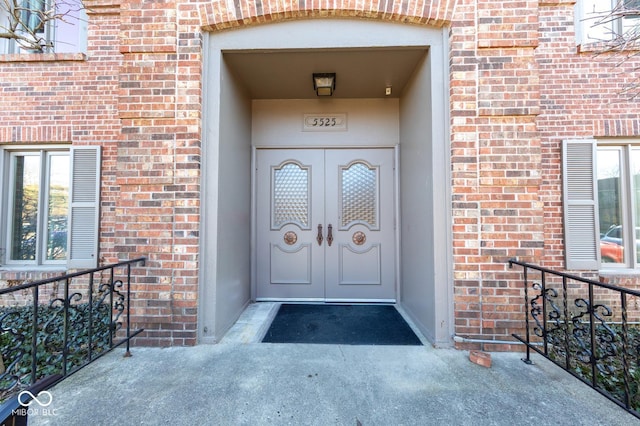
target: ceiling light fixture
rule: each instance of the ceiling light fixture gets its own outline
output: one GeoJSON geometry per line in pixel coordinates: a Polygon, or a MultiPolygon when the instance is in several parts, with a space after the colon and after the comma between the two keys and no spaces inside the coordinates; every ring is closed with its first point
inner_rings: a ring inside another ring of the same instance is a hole
{"type": "Polygon", "coordinates": [[[336,79],[336,73],[313,73],[313,83],[317,96],[332,96],[335,89],[336,79]]]}

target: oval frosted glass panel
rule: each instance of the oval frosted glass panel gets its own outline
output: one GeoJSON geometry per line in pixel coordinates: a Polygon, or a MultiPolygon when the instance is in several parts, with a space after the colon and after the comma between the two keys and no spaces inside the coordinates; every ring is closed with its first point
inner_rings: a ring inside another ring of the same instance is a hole
{"type": "Polygon", "coordinates": [[[354,222],[369,225],[370,228],[377,228],[378,224],[377,211],[378,200],[377,177],[377,169],[368,167],[366,164],[358,162],[342,169],[341,178],[341,197],[342,201],[341,214],[342,218],[341,222],[342,228],[354,222]]]}
{"type": "Polygon", "coordinates": [[[272,212],[272,227],[278,229],[288,223],[295,223],[304,228],[309,228],[309,170],[294,163],[286,163],[279,168],[274,168],[273,175],[272,201],[273,205],[272,212]]]}

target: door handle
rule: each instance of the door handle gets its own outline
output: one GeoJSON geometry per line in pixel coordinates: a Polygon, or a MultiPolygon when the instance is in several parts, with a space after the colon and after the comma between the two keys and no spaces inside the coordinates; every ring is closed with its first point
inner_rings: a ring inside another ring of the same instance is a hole
{"type": "Polygon", "coordinates": [[[330,223],[328,226],[328,231],[327,240],[328,246],[332,246],[331,245],[333,241],[332,229],[332,225],[330,223]]]}
{"type": "Polygon", "coordinates": [[[322,224],[318,224],[318,230],[316,239],[318,243],[319,246],[322,245],[323,240],[322,229],[322,224]]]}

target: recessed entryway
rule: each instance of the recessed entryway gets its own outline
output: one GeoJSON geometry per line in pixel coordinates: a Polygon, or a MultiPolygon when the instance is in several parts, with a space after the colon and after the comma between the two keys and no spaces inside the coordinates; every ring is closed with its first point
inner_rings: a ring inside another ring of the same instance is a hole
{"type": "MultiPolygon", "coordinates": [[[[395,300],[423,333],[436,344],[450,344],[453,327],[451,240],[450,148],[448,134],[448,36],[446,30],[366,20],[318,19],[246,27],[231,31],[211,33],[205,35],[202,185],[198,327],[201,342],[218,342],[250,302],[260,298],[259,278],[258,227],[256,169],[259,149],[321,149],[340,150],[392,148],[396,172],[390,180],[398,200],[394,203],[393,245],[394,294],[336,295],[335,299],[355,300],[360,299],[395,300]],[[333,96],[320,99],[313,89],[312,73],[336,72],[336,86],[333,96]],[[305,117],[346,118],[346,125],[334,132],[306,131],[305,117]],[[368,66],[357,67],[363,57],[368,66]],[[391,96],[384,88],[391,84],[391,96]]],[[[344,229],[343,257],[360,256],[355,241],[378,243],[380,252],[371,247],[368,262],[373,263],[378,254],[384,259],[384,244],[375,242],[374,230],[364,227],[344,229]]],[[[320,223],[325,245],[329,223],[334,233],[341,227],[325,217],[310,219],[310,224],[277,237],[279,246],[273,249],[286,253],[287,241],[302,241],[316,234],[320,223]]],[[[372,170],[373,162],[355,157],[340,160],[341,166],[372,170]]],[[[355,278],[360,271],[343,269],[343,275],[352,274],[352,281],[375,282],[378,272],[355,278]]],[[[294,271],[278,270],[278,280],[292,279],[286,273],[302,273],[304,268],[294,271]]],[[[325,266],[323,274],[330,270],[340,271],[339,266],[325,266]]],[[[312,163],[297,161],[300,171],[312,163]]],[[[326,294],[312,294],[310,298],[328,299],[326,294]]],[[[380,275],[385,275],[385,261],[380,262],[380,275]]],[[[339,265],[340,259],[328,262],[324,264],[339,265]]]]}

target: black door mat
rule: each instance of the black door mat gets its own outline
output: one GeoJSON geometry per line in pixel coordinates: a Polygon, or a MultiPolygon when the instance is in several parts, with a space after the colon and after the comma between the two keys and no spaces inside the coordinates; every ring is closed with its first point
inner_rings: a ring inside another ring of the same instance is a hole
{"type": "Polygon", "coordinates": [[[369,345],[422,345],[420,340],[393,305],[325,305],[303,304],[282,304],[262,342],[277,343],[306,343],[329,344],[369,345]]]}

